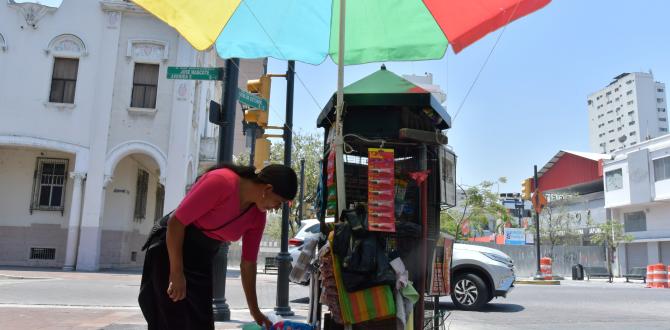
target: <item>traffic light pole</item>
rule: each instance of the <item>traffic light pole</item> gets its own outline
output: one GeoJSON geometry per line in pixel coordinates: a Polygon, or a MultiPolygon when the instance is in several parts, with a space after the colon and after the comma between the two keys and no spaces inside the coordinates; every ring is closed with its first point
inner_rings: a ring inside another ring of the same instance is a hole
{"type": "MultiPolygon", "coordinates": [[[[232,158],[234,141],[234,127],[236,110],[239,68],[239,59],[234,58],[226,60],[223,86],[222,107],[226,115],[224,122],[219,124],[218,163],[227,162],[232,162],[232,158]]],[[[229,243],[224,242],[215,257],[213,265],[213,307],[214,317],[216,321],[230,321],[230,310],[225,297],[225,293],[227,269],[227,259],[229,243]]]]}
{"type": "Polygon", "coordinates": [[[248,134],[250,134],[251,141],[250,152],[249,166],[254,166],[255,156],[256,136],[257,125],[253,124],[250,124],[251,129],[248,129],[248,134]]]}
{"type": "Polygon", "coordinates": [[[299,200],[298,219],[299,221],[303,220],[304,200],[304,182],[305,160],[304,158],[300,160],[300,177],[299,196],[299,200]]]}
{"type": "MultiPolygon", "coordinates": [[[[536,278],[543,278],[541,273],[540,262],[540,228],[539,213],[536,209],[535,215],[536,233],[536,259],[537,267],[536,278]]],[[[540,205],[539,198],[539,192],[538,188],[539,186],[537,170],[537,165],[534,165],[534,191],[535,193],[533,197],[531,197],[535,199],[535,205],[540,205]]]]}
{"type": "MultiPolygon", "coordinates": [[[[279,316],[290,316],[294,315],[288,303],[289,275],[291,264],[291,257],[288,251],[288,240],[289,218],[290,210],[288,204],[284,202],[282,212],[281,237],[281,250],[277,257],[278,269],[277,297],[275,311],[279,316]]],[[[287,83],[286,110],[286,117],[284,131],[284,165],[291,166],[292,136],[293,114],[294,82],[294,75],[295,61],[288,61],[288,68],[286,77],[287,83]]]]}

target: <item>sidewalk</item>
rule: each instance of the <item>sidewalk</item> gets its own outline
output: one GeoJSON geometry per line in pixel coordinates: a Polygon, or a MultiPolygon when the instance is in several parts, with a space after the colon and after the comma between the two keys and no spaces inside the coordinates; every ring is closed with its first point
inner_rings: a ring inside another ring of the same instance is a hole
{"type": "MultiPolygon", "coordinates": [[[[136,271],[82,272],[66,272],[55,269],[44,269],[0,267],[0,328],[5,329],[131,329],[146,329],[146,324],[136,301],[141,275],[136,271]]],[[[227,276],[226,297],[231,310],[231,322],[216,322],[216,329],[239,329],[241,325],[253,321],[246,306],[241,286],[238,270],[230,269],[227,276]]],[[[257,286],[259,303],[264,312],[271,312],[276,303],[276,274],[258,274],[257,286]]],[[[306,304],[307,288],[291,284],[289,298],[291,310],[297,315],[290,318],[302,321],[306,319],[308,305],[306,304]]]]}

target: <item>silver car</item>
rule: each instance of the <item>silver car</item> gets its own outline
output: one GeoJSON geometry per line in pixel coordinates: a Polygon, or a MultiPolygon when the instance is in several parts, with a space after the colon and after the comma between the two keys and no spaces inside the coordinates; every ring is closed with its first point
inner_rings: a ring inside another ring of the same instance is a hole
{"type": "Polygon", "coordinates": [[[504,253],[498,250],[481,246],[455,243],[453,252],[451,282],[452,288],[451,295],[453,303],[458,307],[465,310],[477,310],[496,297],[505,297],[512,290],[515,279],[512,259],[504,253]]]}

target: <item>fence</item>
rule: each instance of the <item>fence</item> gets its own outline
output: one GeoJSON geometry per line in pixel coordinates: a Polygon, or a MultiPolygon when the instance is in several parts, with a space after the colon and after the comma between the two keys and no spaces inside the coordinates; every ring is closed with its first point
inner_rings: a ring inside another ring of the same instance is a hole
{"type": "MultiPolygon", "coordinates": [[[[584,266],[598,266],[607,267],[605,251],[602,246],[554,246],[553,251],[553,255],[550,256],[550,246],[541,246],[541,257],[548,256],[552,258],[552,270],[554,275],[571,276],[572,272],[571,267],[578,263],[584,266]]],[[[512,245],[501,245],[490,243],[483,243],[469,242],[466,244],[473,244],[493,248],[502,251],[511,257],[514,262],[516,275],[523,277],[534,275],[537,271],[536,247],[533,245],[516,246],[512,245]]]]}

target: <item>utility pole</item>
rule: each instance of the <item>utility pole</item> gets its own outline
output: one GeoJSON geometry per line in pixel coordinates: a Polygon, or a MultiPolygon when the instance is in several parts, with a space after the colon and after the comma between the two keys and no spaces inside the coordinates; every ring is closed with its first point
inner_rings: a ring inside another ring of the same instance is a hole
{"type": "MultiPolygon", "coordinates": [[[[294,315],[288,303],[289,274],[291,265],[291,257],[288,251],[288,235],[290,210],[288,204],[284,202],[282,212],[281,237],[281,250],[277,257],[278,269],[277,297],[275,311],[279,316],[290,316],[294,315]]],[[[293,114],[294,81],[295,61],[288,61],[288,68],[286,76],[287,84],[286,109],[286,117],[284,129],[284,165],[291,167],[292,136],[293,114]]]]}
{"type": "MultiPolygon", "coordinates": [[[[219,133],[218,154],[217,159],[218,163],[227,162],[232,162],[232,158],[234,141],[234,128],[236,108],[238,93],[239,59],[235,58],[226,60],[223,87],[222,104],[225,114],[225,121],[219,124],[219,133]]],[[[225,297],[225,292],[227,269],[227,259],[229,246],[229,242],[223,242],[219,250],[214,259],[213,268],[213,305],[214,317],[216,321],[230,321],[230,310],[225,297]]]]}

